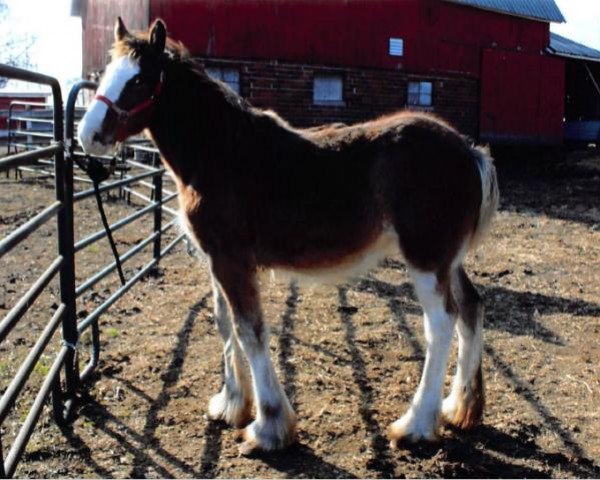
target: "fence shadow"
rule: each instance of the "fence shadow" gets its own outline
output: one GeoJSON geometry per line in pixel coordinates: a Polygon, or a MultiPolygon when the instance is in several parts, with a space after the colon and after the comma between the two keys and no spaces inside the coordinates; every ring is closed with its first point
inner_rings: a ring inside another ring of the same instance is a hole
{"type": "MultiPolygon", "coordinates": [[[[550,430],[556,433],[561,440],[565,448],[570,454],[568,458],[561,454],[560,458],[554,458],[558,454],[550,454],[555,460],[564,460],[567,464],[572,463],[575,470],[571,470],[565,466],[564,469],[580,476],[600,475],[600,466],[587,458],[582,448],[573,437],[570,431],[563,424],[559,418],[552,414],[548,408],[542,403],[530,386],[528,382],[522,379],[496,352],[491,345],[484,346],[486,355],[492,362],[495,368],[502,373],[507,380],[515,386],[515,391],[528,402],[539,415],[550,430]]],[[[510,447],[508,447],[507,454],[511,453],[510,447]]],[[[544,456],[548,454],[543,453],[544,456]]]]}
{"type": "Polygon", "coordinates": [[[483,293],[484,301],[486,307],[485,328],[504,330],[516,335],[531,335],[546,342],[560,346],[564,346],[565,342],[560,336],[543,325],[536,319],[536,315],[568,314],[576,317],[587,316],[600,317],[600,304],[580,300],[529,292],[520,292],[508,289],[504,287],[493,286],[478,289],[483,293]],[[497,306],[502,304],[502,310],[510,309],[511,311],[522,312],[516,317],[506,318],[497,306]]]}
{"type": "MultiPolygon", "coordinates": [[[[172,357],[169,365],[166,371],[162,376],[163,384],[160,393],[150,405],[143,430],[143,437],[146,442],[158,442],[155,433],[159,423],[157,414],[169,404],[170,400],[169,388],[176,384],[181,374],[189,345],[190,336],[199,312],[206,307],[207,301],[210,295],[207,294],[192,306],[189,311],[185,321],[177,335],[177,342],[172,352],[172,357]]],[[[136,456],[133,461],[134,466],[130,476],[134,478],[143,478],[146,474],[146,467],[145,463],[139,461],[142,459],[136,456]]]]}
{"type": "MultiPolygon", "coordinates": [[[[357,310],[349,304],[345,287],[338,290],[339,310],[350,357],[353,379],[359,390],[359,412],[369,436],[373,455],[366,467],[381,478],[392,477],[399,462],[438,458],[431,468],[441,476],[478,477],[548,477],[556,468],[582,478],[600,476],[600,467],[585,456],[583,450],[560,420],[542,404],[531,389],[491,347],[486,347],[486,353],[497,370],[502,373],[515,389],[539,414],[544,424],[558,435],[564,445],[566,454],[546,452],[535,443],[538,426],[517,423],[517,429],[507,433],[490,426],[483,426],[470,433],[450,432],[439,446],[417,445],[408,449],[410,457],[406,458],[403,452],[390,452],[380,426],[373,413],[374,391],[368,380],[365,361],[356,343],[356,327],[352,320],[357,310]],[[529,457],[538,463],[527,464],[529,457]]],[[[175,469],[194,477],[213,478],[219,473],[218,466],[222,448],[222,435],[226,426],[219,422],[208,421],[205,431],[204,445],[198,466],[192,466],[161,447],[155,433],[158,423],[158,413],[170,403],[169,388],[177,382],[181,374],[193,328],[199,312],[207,303],[207,295],[192,307],[178,334],[171,361],[164,375],[161,391],[155,400],[128,383],[132,392],[151,404],[142,433],[132,430],[96,401],[89,399],[81,414],[92,419],[96,426],[134,456],[134,467],[130,475],[139,478],[155,473],[163,477],[177,476],[175,469]],[[158,463],[148,452],[165,461],[158,463]]],[[[522,335],[533,333],[546,342],[562,345],[562,340],[550,330],[539,324],[534,315],[536,308],[540,314],[567,313],[578,316],[600,316],[600,305],[588,302],[526,292],[515,292],[502,287],[492,287],[485,290],[487,306],[497,301],[524,312],[525,324],[515,325],[497,317],[500,313],[488,307],[487,327],[522,335]]],[[[386,301],[398,329],[408,341],[412,351],[406,361],[424,361],[424,351],[405,318],[406,314],[421,315],[422,311],[415,299],[412,287],[408,282],[395,285],[373,278],[365,278],[353,288],[379,296],[386,301]]],[[[326,461],[306,445],[296,444],[283,452],[260,454],[260,461],[289,477],[334,478],[356,478],[352,473],[326,461]]],[[[279,362],[286,392],[296,408],[296,368],[292,361],[294,343],[300,343],[337,358],[335,353],[299,340],[294,334],[294,320],[300,296],[298,286],[291,284],[279,328],[273,328],[279,335],[279,362]]],[[[101,476],[109,478],[112,472],[92,463],[92,468],[101,476]]],[[[75,449],[87,449],[75,435],[72,440],[75,449]]]]}
{"type": "Polygon", "coordinates": [[[204,478],[215,478],[217,474],[218,462],[221,454],[222,446],[222,431],[228,427],[222,422],[209,419],[204,432],[204,445],[200,460],[200,468],[199,477],[204,478]]]}
{"type": "MultiPolygon", "coordinates": [[[[299,442],[280,452],[268,453],[261,453],[257,455],[262,461],[270,467],[285,474],[289,478],[293,477],[316,478],[357,478],[353,474],[342,468],[325,461],[308,446],[299,442]]],[[[297,371],[295,366],[290,360],[293,355],[293,345],[297,343],[337,358],[337,354],[328,351],[318,346],[303,341],[294,335],[294,319],[300,299],[299,289],[296,283],[292,282],[289,287],[289,294],[286,300],[286,309],[281,318],[280,327],[272,329],[279,337],[279,363],[283,378],[283,385],[286,393],[294,409],[298,408],[296,384],[297,371]]]]}
{"type": "Polygon", "coordinates": [[[382,429],[373,414],[373,407],[374,399],[373,388],[368,380],[365,362],[356,343],[356,330],[351,318],[357,310],[349,305],[345,288],[338,288],[339,311],[342,323],[345,329],[345,338],[352,362],[352,372],[354,381],[360,391],[359,412],[370,438],[372,450],[374,454],[367,464],[367,468],[377,472],[381,478],[394,478],[394,465],[391,461],[387,440],[381,435],[382,429]]]}
{"type": "Polygon", "coordinates": [[[297,285],[292,282],[289,287],[290,292],[286,302],[286,309],[281,318],[281,327],[279,331],[279,363],[283,378],[283,386],[286,394],[294,410],[297,410],[296,387],[295,383],[297,374],[295,365],[290,360],[293,354],[294,330],[294,317],[296,313],[299,299],[299,290],[297,285]]]}
{"type": "MultiPolygon", "coordinates": [[[[129,476],[133,478],[144,478],[148,473],[148,468],[152,467],[160,476],[173,478],[178,475],[154,461],[146,451],[152,451],[167,463],[194,477],[207,476],[214,469],[210,460],[214,455],[216,444],[220,450],[220,431],[210,423],[207,428],[207,442],[200,471],[195,470],[192,466],[167,451],[159,445],[159,440],[154,434],[159,424],[158,413],[167,406],[170,400],[169,390],[179,379],[187,352],[191,332],[195,324],[199,312],[207,306],[208,294],[191,307],[186,319],[177,335],[177,342],[173,350],[171,360],[166,372],[162,377],[163,384],[159,395],[154,399],[127,381],[123,383],[135,394],[139,396],[150,404],[143,429],[141,433],[136,432],[116,417],[104,406],[88,395],[84,393],[81,415],[89,418],[97,428],[116,441],[124,448],[133,455],[133,468],[129,476]],[[136,446],[131,440],[136,442],[143,447],[136,446]],[[111,423],[117,426],[112,429],[111,423]]],[[[108,472],[104,472],[101,476],[108,477],[108,472]]]]}
{"type": "MultiPolygon", "coordinates": [[[[73,450],[57,453],[56,448],[49,448],[37,449],[32,452],[25,452],[23,458],[23,462],[44,462],[50,459],[55,459],[60,456],[77,455],[98,477],[111,479],[114,478],[110,471],[100,465],[95,461],[92,453],[92,449],[88,445],[72,428],[64,427],[61,430],[69,446],[73,450]]],[[[34,471],[26,473],[30,476],[38,476],[39,474],[34,471]]],[[[86,476],[89,472],[78,472],[86,476]]],[[[58,470],[57,474],[62,473],[58,470]]],[[[49,474],[46,471],[45,475],[49,474]]]]}
{"type": "MultiPolygon", "coordinates": [[[[520,292],[502,287],[495,286],[483,288],[479,285],[478,289],[484,298],[484,303],[486,307],[485,322],[485,329],[505,331],[515,335],[531,335],[547,343],[564,346],[565,342],[557,333],[551,330],[538,321],[538,316],[562,313],[578,317],[585,316],[600,317],[600,304],[580,300],[529,292],[520,292]],[[504,314],[507,310],[518,314],[507,318],[504,314]]],[[[364,278],[354,288],[358,291],[371,293],[387,301],[398,323],[399,314],[422,315],[422,309],[416,302],[411,284],[407,282],[396,285],[373,278],[364,278]]],[[[415,354],[422,355],[420,348],[417,344],[412,344],[415,354]]],[[[406,333],[406,326],[400,326],[401,332],[406,333]]],[[[414,343],[411,336],[407,335],[408,340],[414,343]]]]}
{"type": "MultiPolygon", "coordinates": [[[[471,433],[457,432],[449,438],[445,438],[443,444],[435,446],[418,445],[408,448],[412,455],[425,458],[441,454],[444,461],[437,463],[444,465],[439,475],[447,477],[548,477],[552,472],[551,468],[558,468],[580,477],[599,477],[600,466],[586,457],[582,448],[563,424],[539,399],[530,387],[490,346],[486,346],[485,351],[495,368],[502,373],[520,395],[533,407],[549,430],[556,432],[569,454],[544,452],[534,441],[536,425],[521,425],[515,436],[504,433],[490,426],[482,426],[471,433]],[[535,458],[549,469],[529,467],[524,462],[529,458],[535,458]],[[524,463],[504,461],[495,456],[487,454],[487,450],[503,454],[511,459],[522,460],[524,463]],[[451,467],[448,462],[455,463],[456,467],[451,467]]],[[[487,299],[486,327],[506,331],[516,335],[532,334],[546,342],[558,345],[565,345],[560,337],[535,319],[535,311],[542,315],[561,313],[566,313],[577,316],[589,316],[600,317],[600,305],[589,302],[528,292],[517,292],[501,287],[487,287],[484,294],[487,299]],[[505,308],[520,310],[524,312],[518,323],[501,318],[493,306],[494,302],[501,302],[505,308]]],[[[411,284],[405,283],[398,286],[372,278],[365,278],[354,287],[358,290],[372,293],[386,300],[398,329],[410,344],[413,355],[403,360],[424,360],[423,350],[412,329],[405,320],[405,313],[421,314],[423,310],[416,304],[411,284]]]]}
{"type": "MultiPolygon", "coordinates": [[[[80,412],[81,416],[86,418],[93,423],[94,427],[112,439],[133,456],[135,460],[134,470],[138,468],[146,471],[148,467],[152,467],[158,475],[164,478],[174,478],[178,476],[175,472],[159,464],[147,452],[152,452],[172,466],[191,476],[198,477],[199,473],[193,467],[160,446],[157,440],[148,441],[146,437],[128,426],[103,405],[86,393],[83,398],[84,403],[80,412]],[[138,445],[131,442],[135,441],[138,445]]],[[[142,478],[141,474],[134,472],[127,475],[131,478],[142,478]]]]}

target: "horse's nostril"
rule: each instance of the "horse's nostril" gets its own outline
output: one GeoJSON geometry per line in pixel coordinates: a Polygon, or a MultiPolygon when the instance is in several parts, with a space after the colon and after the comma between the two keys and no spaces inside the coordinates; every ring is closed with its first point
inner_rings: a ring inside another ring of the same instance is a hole
{"type": "Polygon", "coordinates": [[[104,143],[103,139],[99,133],[94,133],[92,137],[92,141],[94,141],[100,143],[104,143]]]}

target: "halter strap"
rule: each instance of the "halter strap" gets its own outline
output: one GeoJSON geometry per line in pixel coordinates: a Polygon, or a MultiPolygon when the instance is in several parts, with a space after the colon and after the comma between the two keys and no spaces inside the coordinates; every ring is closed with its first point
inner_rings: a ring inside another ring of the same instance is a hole
{"type": "Polygon", "coordinates": [[[113,110],[121,123],[127,123],[129,119],[149,108],[152,106],[162,90],[164,81],[164,71],[161,71],[159,79],[151,96],[137,105],[128,110],[123,109],[116,104],[104,95],[96,95],[95,99],[100,101],[106,104],[110,110],[113,110]]]}

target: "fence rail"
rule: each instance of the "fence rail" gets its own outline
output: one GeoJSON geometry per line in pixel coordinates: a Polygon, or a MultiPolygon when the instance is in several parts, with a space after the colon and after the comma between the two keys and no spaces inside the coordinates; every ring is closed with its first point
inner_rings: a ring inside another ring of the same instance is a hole
{"type": "MultiPolygon", "coordinates": [[[[75,137],[76,113],[80,107],[76,107],[76,101],[82,89],[93,90],[97,87],[93,82],[81,81],[70,90],[63,114],[62,94],[57,80],[48,76],[0,64],[0,76],[46,85],[52,89],[52,133],[43,134],[52,143],[41,146],[28,143],[25,151],[12,154],[0,159],[0,172],[15,168],[41,171],[54,177],[55,200],[0,240],[0,259],[52,219],[56,217],[57,256],[12,307],[0,322],[0,344],[5,339],[31,308],[53,279],[58,278],[60,287],[60,302],[54,311],[48,314],[49,320],[31,348],[0,398],[0,427],[9,415],[41,356],[45,353],[60,326],[62,343],[57,352],[28,413],[10,447],[6,450],[0,428],[0,478],[12,477],[48,398],[51,397],[53,417],[59,425],[65,425],[74,419],[78,392],[97,367],[100,356],[100,317],[142,278],[157,267],[161,258],[183,239],[184,235],[179,235],[163,246],[163,236],[176,224],[176,218],[163,223],[163,214],[175,215],[177,211],[165,205],[176,198],[176,193],[163,189],[164,168],[159,168],[155,157],[152,166],[133,161],[126,161],[119,179],[106,182],[98,187],[99,194],[116,189],[123,195],[133,195],[148,204],[109,226],[114,232],[148,215],[153,219],[152,233],[118,257],[122,263],[151,248],[152,257],[86,317],[77,322],[76,313],[77,298],[117,270],[117,260],[113,261],[76,285],[75,268],[77,253],[107,236],[106,230],[99,230],[75,242],[74,234],[74,204],[96,194],[93,187],[74,193],[74,181],[90,181],[82,176],[74,176],[74,159],[85,155],[77,148],[75,137]],[[91,349],[88,363],[81,370],[78,346],[81,334],[91,327],[91,349]],[[138,192],[134,189],[135,185],[151,190],[150,197],[138,192]],[[131,168],[146,170],[141,173],[131,175],[125,172],[131,168]]],[[[38,121],[34,116],[25,115],[23,110],[11,110],[9,122],[38,121]]],[[[156,153],[156,150],[142,145],[129,145],[129,150],[156,153]]],[[[16,129],[13,133],[32,136],[27,130],[16,129]]],[[[102,161],[112,157],[98,157],[102,161]]]]}

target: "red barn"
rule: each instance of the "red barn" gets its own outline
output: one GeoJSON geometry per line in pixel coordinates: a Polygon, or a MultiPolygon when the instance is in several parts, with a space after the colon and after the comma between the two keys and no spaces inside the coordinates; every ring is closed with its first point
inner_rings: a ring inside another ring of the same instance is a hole
{"type": "Polygon", "coordinates": [[[112,38],[112,28],[116,16],[121,15],[131,29],[145,29],[153,18],[164,18],[171,36],[183,41],[194,56],[204,63],[211,74],[224,80],[256,106],[274,109],[294,125],[303,126],[335,121],[348,123],[372,118],[384,113],[406,107],[433,111],[449,120],[465,133],[484,141],[499,143],[557,144],[562,142],[563,132],[565,60],[548,54],[550,22],[563,22],[564,18],[553,0],[153,0],[73,0],[73,13],[83,18],[83,72],[86,76],[103,68],[112,38]]]}
{"type": "MultiPolygon", "coordinates": [[[[8,118],[9,112],[12,103],[36,104],[32,106],[28,105],[13,105],[13,116],[19,116],[19,113],[28,109],[38,109],[43,108],[39,105],[47,103],[47,98],[51,93],[37,92],[29,92],[15,91],[8,89],[0,90],[0,138],[5,138],[8,134],[8,118]]],[[[21,122],[14,122],[10,125],[14,131],[21,122]]]]}

